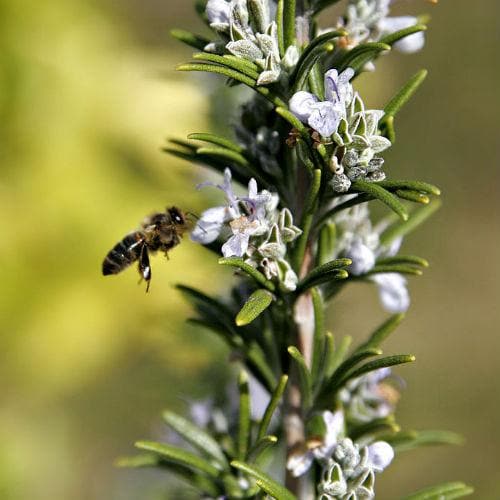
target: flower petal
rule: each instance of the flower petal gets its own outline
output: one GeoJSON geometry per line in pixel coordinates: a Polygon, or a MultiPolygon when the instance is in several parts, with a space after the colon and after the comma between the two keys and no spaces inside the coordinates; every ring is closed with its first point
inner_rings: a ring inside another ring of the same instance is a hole
{"type": "Polygon", "coordinates": [[[297,453],[290,456],[286,464],[286,468],[291,471],[294,477],[298,477],[302,475],[307,472],[311,466],[313,462],[313,456],[312,452],[308,451],[304,453],[297,453]]]}
{"type": "Polygon", "coordinates": [[[211,208],[203,212],[195,227],[191,233],[191,240],[203,244],[208,244],[216,240],[222,229],[223,224],[226,222],[228,214],[228,209],[223,206],[211,208]]]}
{"type": "Polygon", "coordinates": [[[384,470],[392,461],[394,457],[394,451],[392,447],[387,443],[383,441],[378,441],[368,446],[368,460],[369,464],[376,472],[380,472],[384,470]]]}
{"type": "Polygon", "coordinates": [[[349,272],[356,276],[366,273],[374,267],[375,263],[375,253],[358,238],[351,244],[351,245],[346,253],[346,257],[351,259],[352,263],[349,268],[349,272]]]}
{"type": "Polygon", "coordinates": [[[336,131],[342,117],[342,109],[339,104],[335,104],[329,101],[320,102],[313,104],[311,113],[307,121],[310,126],[324,137],[328,137],[336,131]]]}
{"type": "Polygon", "coordinates": [[[406,284],[406,279],[398,273],[383,273],[372,276],[371,278],[378,286],[380,299],[384,308],[389,312],[394,313],[401,313],[406,311],[410,304],[410,299],[406,284]]]}
{"type": "Polygon", "coordinates": [[[206,7],[206,14],[210,24],[221,25],[229,25],[230,10],[231,6],[230,2],[223,0],[208,0],[206,7]]]}
{"type": "Polygon", "coordinates": [[[243,257],[247,251],[250,235],[246,233],[238,232],[229,238],[226,242],[222,247],[222,253],[224,257],[233,257],[231,256],[243,257]]]}
{"type": "Polygon", "coordinates": [[[305,123],[307,123],[308,119],[312,112],[312,105],[318,102],[318,98],[314,95],[310,93],[304,91],[300,91],[295,93],[292,97],[289,102],[290,111],[300,120],[305,123]]]}

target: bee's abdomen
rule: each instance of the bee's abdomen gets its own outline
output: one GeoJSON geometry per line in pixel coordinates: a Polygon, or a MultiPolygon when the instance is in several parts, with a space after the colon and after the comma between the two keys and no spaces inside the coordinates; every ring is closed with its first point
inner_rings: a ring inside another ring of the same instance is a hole
{"type": "Polygon", "coordinates": [[[109,252],[105,258],[102,265],[102,271],[103,275],[117,274],[138,259],[141,251],[142,234],[138,232],[135,232],[128,235],[121,241],[114,246],[109,252]]]}

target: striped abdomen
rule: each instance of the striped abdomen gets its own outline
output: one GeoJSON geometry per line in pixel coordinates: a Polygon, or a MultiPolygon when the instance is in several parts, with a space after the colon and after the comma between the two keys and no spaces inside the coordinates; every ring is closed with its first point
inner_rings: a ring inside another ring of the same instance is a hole
{"type": "Polygon", "coordinates": [[[109,252],[105,258],[102,265],[102,271],[103,275],[116,274],[120,272],[139,258],[144,241],[142,233],[137,231],[124,237],[124,239],[115,245],[109,252]]]}

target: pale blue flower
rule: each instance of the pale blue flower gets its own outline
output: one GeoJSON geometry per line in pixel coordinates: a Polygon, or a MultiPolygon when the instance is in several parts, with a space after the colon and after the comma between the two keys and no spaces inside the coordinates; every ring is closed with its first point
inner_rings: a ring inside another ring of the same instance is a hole
{"type": "Polygon", "coordinates": [[[224,224],[234,219],[239,216],[239,211],[237,205],[237,199],[232,189],[231,180],[232,177],[230,169],[225,169],[224,174],[223,185],[218,185],[208,182],[200,184],[198,188],[206,186],[214,186],[221,190],[225,193],[227,204],[225,205],[211,208],[203,212],[194,229],[191,233],[191,239],[196,242],[203,244],[208,244],[216,240],[222,231],[224,224]]]}
{"type": "Polygon", "coordinates": [[[324,76],[325,94],[325,101],[320,101],[318,97],[306,91],[300,91],[295,93],[292,97],[289,102],[290,111],[300,120],[308,125],[319,133],[324,137],[328,137],[337,131],[341,118],[346,117],[346,108],[352,100],[353,94],[353,89],[349,82],[354,74],[354,69],[348,68],[339,75],[336,69],[329,70],[324,76]]]}
{"type": "Polygon", "coordinates": [[[382,273],[373,275],[370,279],[377,284],[378,287],[380,300],[383,306],[388,312],[395,313],[400,313],[404,312],[409,308],[410,302],[410,298],[407,286],[407,280],[400,273],[382,273]]]}
{"type": "Polygon", "coordinates": [[[378,441],[368,446],[368,465],[376,472],[380,472],[390,465],[393,459],[395,454],[393,448],[386,442],[382,441],[378,441]]]}
{"type": "Polygon", "coordinates": [[[211,27],[218,30],[225,29],[229,28],[229,22],[231,10],[231,2],[224,0],[208,0],[206,7],[206,11],[207,17],[211,27]]]}

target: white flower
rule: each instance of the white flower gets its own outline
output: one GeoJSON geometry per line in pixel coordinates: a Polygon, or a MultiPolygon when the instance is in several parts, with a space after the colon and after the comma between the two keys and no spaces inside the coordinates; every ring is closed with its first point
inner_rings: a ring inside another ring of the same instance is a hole
{"type": "Polygon", "coordinates": [[[386,442],[382,441],[378,441],[368,446],[368,465],[376,472],[380,472],[384,470],[392,461],[394,457],[394,451],[392,447],[386,442]]]}
{"type": "Polygon", "coordinates": [[[191,239],[196,242],[203,244],[208,244],[216,240],[220,233],[225,223],[239,216],[239,212],[237,206],[237,199],[232,190],[231,179],[232,178],[230,169],[225,169],[224,174],[224,180],[222,185],[216,185],[210,182],[201,184],[197,187],[202,187],[210,185],[218,188],[226,194],[227,205],[211,208],[203,212],[194,229],[191,233],[191,239]]]}
{"type": "Polygon", "coordinates": [[[406,311],[409,307],[410,303],[410,299],[407,287],[407,281],[401,274],[395,273],[381,273],[370,276],[370,279],[378,285],[380,299],[383,306],[388,312],[395,313],[401,313],[406,311]]]}
{"type": "Polygon", "coordinates": [[[256,180],[250,179],[248,186],[248,195],[244,197],[238,197],[234,194],[231,183],[231,171],[227,168],[224,172],[224,181],[222,185],[215,185],[209,182],[201,184],[200,187],[211,185],[216,187],[225,193],[227,204],[223,206],[214,207],[204,211],[191,234],[191,240],[204,244],[208,244],[216,240],[228,222],[233,234],[222,247],[222,252],[225,257],[236,256],[243,257],[248,249],[249,240],[251,236],[265,234],[270,228],[269,214],[274,212],[279,201],[278,196],[265,190],[258,192],[256,180]]]}
{"type": "MultiPolygon", "coordinates": [[[[377,23],[377,27],[380,31],[382,36],[416,25],[418,21],[416,17],[412,16],[400,16],[398,17],[386,17],[382,19],[377,23]]],[[[395,43],[393,46],[403,53],[413,53],[422,49],[425,43],[424,32],[417,32],[402,39],[395,43]]]]}
{"type": "Polygon", "coordinates": [[[294,453],[288,458],[286,467],[291,472],[294,477],[298,477],[306,473],[309,469],[313,463],[314,457],[313,453],[309,450],[302,453],[294,453]]]}
{"type": "Polygon", "coordinates": [[[323,419],[326,426],[326,430],[322,445],[319,447],[314,449],[313,451],[315,458],[324,460],[330,457],[341,436],[343,435],[345,431],[344,427],[345,425],[343,412],[339,410],[334,413],[330,411],[323,411],[323,419]]]}
{"type": "Polygon", "coordinates": [[[287,469],[291,471],[294,477],[298,477],[304,474],[311,466],[314,459],[324,461],[329,459],[344,432],[344,415],[340,410],[333,413],[329,411],[324,411],[322,416],[326,427],[326,429],[322,444],[312,449],[306,448],[290,456],[287,462],[287,469]]]}
{"type": "Polygon", "coordinates": [[[227,2],[226,0],[208,0],[206,7],[206,12],[208,20],[211,26],[215,29],[220,29],[224,27],[228,27],[229,23],[231,7],[231,2],[227,2]]]}
{"type": "Polygon", "coordinates": [[[355,238],[353,242],[346,252],[346,257],[352,260],[352,263],[348,270],[355,276],[367,273],[369,271],[374,267],[376,258],[375,253],[367,245],[362,242],[361,238],[355,238]]]}
{"type": "Polygon", "coordinates": [[[290,111],[300,120],[305,123],[325,137],[328,137],[337,131],[341,118],[346,117],[346,107],[352,99],[353,93],[352,87],[349,82],[354,74],[354,70],[348,68],[339,75],[336,69],[329,70],[324,76],[325,94],[326,101],[319,101],[318,97],[308,92],[300,91],[294,94],[289,102],[290,111]]]}

